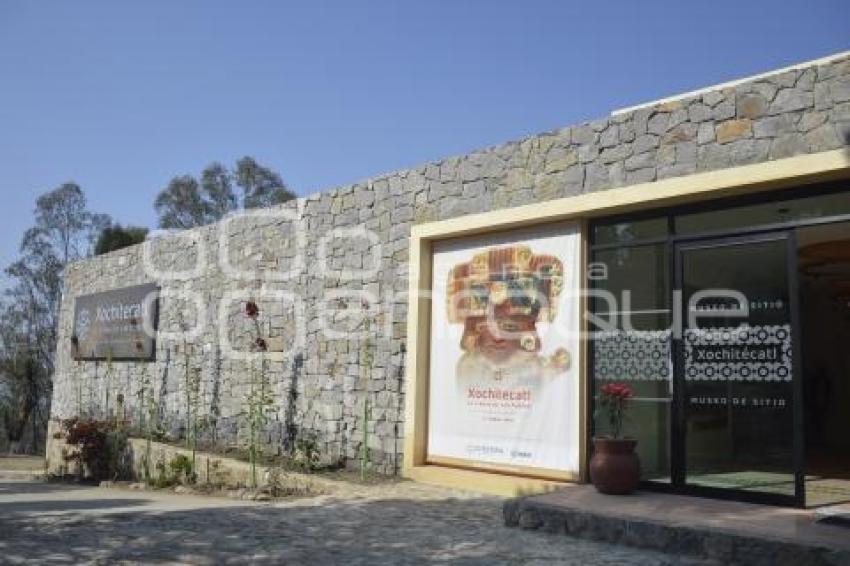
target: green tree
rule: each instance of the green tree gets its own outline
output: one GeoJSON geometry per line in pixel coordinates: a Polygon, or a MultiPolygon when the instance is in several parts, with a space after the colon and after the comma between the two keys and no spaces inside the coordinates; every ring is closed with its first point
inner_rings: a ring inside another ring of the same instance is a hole
{"type": "Polygon", "coordinates": [[[232,181],[232,176],[225,166],[217,162],[213,162],[204,169],[201,176],[201,188],[202,196],[206,204],[206,211],[209,221],[213,222],[221,218],[230,212],[238,208],[238,202],[233,190],[232,181]]]}
{"type": "Polygon", "coordinates": [[[53,247],[63,264],[89,254],[96,238],[105,226],[109,225],[111,221],[108,215],[94,213],[88,210],[85,195],[77,183],[69,182],[38,197],[35,212],[35,229],[46,242],[53,247]]]}
{"type": "Polygon", "coordinates": [[[32,312],[31,305],[18,306],[5,302],[0,310],[0,416],[6,444],[10,452],[33,452],[43,445],[44,431],[48,416],[51,385],[49,369],[53,364],[46,363],[45,352],[39,348],[41,344],[33,330],[38,318],[37,313],[32,312]]]}
{"type": "Polygon", "coordinates": [[[35,449],[42,445],[49,407],[58,321],[62,290],[62,272],[67,263],[90,254],[95,237],[110,221],[108,216],[89,211],[83,191],[74,182],[65,184],[37,198],[34,214],[34,225],[24,233],[20,247],[20,257],[5,269],[9,281],[0,303],[0,386],[4,425],[12,450],[25,451],[35,449]]]}
{"type": "Polygon", "coordinates": [[[182,175],[172,179],[164,190],[159,193],[154,202],[154,206],[159,218],[159,227],[166,228],[185,229],[203,225],[208,223],[207,208],[201,194],[198,181],[190,175],[182,175]]]}
{"type": "Polygon", "coordinates": [[[159,218],[159,227],[185,229],[212,223],[234,210],[273,206],[295,198],[294,194],[288,189],[278,173],[257,163],[254,158],[247,156],[238,160],[232,171],[220,163],[214,161],[201,172],[200,181],[190,175],[174,177],[156,198],[154,206],[159,218]],[[238,196],[234,190],[234,185],[241,190],[238,196]]]}
{"type": "Polygon", "coordinates": [[[99,255],[124,248],[133,245],[141,243],[145,240],[148,232],[148,228],[131,226],[124,227],[119,224],[114,224],[106,227],[102,230],[96,242],[94,250],[94,255],[99,255]]]}
{"type": "Polygon", "coordinates": [[[283,203],[296,197],[293,193],[287,189],[279,174],[258,164],[252,157],[247,156],[237,160],[235,175],[236,184],[242,189],[242,207],[246,209],[266,207],[283,203]]]}

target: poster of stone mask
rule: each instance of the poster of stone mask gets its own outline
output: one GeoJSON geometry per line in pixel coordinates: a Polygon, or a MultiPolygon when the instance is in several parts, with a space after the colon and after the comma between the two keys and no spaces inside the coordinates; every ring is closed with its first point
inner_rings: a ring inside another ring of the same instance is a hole
{"type": "Polygon", "coordinates": [[[561,475],[579,472],[579,341],[580,233],[578,225],[570,223],[550,227],[435,244],[433,252],[428,455],[432,461],[449,460],[469,461],[506,469],[529,468],[561,475]]]}
{"type": "Polygon", "coordinates": [[[101,360],[109,358],[113,360],[152,360],[155,352],[154,344],[157,321],[158,298],[159,290],[156,284],[144,284],[75,297],[74,306],[74,320],[71,341],[72,357],[79,360],[101,360]]]}

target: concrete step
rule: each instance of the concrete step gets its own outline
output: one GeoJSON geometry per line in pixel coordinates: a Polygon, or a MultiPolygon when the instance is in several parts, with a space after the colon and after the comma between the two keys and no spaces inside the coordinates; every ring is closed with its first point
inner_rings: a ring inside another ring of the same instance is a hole
{"type": "Polygon", "coordinates": [[[16,480],[37,480],[44,479],[46,473],[42,470],[0,470],[0,481],[16,480]]]}
{"type": "Polygon", "coordinates": [[[783,566],[850,566],[850,528],[834,525],[818,524],[814,513],[809,511],[645,492],[621,497],[601,495],[590,486],[574,486],[550,493],[506,500],[503,510],[505,524],[510,527],[535,529],[577,537],[702,558],[728,564],[783,566]]]}
{"type": "Polygon", "coordinates": [[[43,479],[45,476],[45,461],[43,456],[12,455],[8,456],[0,456],[0,481],[5,480],[30,480],[43,479]]]}

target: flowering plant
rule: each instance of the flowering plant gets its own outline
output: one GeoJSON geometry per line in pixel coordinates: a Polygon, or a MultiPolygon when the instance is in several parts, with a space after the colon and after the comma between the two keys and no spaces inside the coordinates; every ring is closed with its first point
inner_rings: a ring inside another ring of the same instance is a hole
{"type": "Polygon", "coordinates": [[[263,430],[270,420],[269,413],[273,410],[274,400],[269,390],[270,386],[265,371],[265,353],[270,349],[267,342],[263,335],[259,317],[261,313],[256,301],[250,300],[245,303],[244,313],[246,317],[253,321],[254,329],[254,338],[251,344],[251,350],[259,355],[260,368],[256,369],[252,360],[250,387],[250,391],[246,399],[247,409],[244,413],[249,429],[249,437],[248,444],[251,473],[251,487],[256,489],[258,485],[257,474],[257,462],[262,450],[260,444],[263,430]]]}
{"type": "Polygon", "coordinates": [[[632,389],[627,385],[619,383],[608,383],[601,387],[599,400],[600,406],[600,410],[604,410],[607,414],[607,418],[611,429],[613,438],[617,439],[621,438],[623,423],[625,412],[633,395],[632,389]]]}

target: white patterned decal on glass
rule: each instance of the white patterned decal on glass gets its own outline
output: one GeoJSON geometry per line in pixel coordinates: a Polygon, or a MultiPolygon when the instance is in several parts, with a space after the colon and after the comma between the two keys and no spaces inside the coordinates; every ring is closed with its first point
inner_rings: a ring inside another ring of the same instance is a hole
{"type": "Polygon", "coordinates": [[[669,380],[672,374],[670,330],[644,331],[636,331],[617,330],[600,332],[595,334],[593,355],[594,377],[599,380],[662,381],[669,380]]]}
{"type": "Polygon", "coordinates": [[[743,326],[732,328],[689,329],[684,332],[685,364],[685,376],[687,380],[729,381],[792,381],[792,349],[790,324],[783,325],[743,326]]]}

